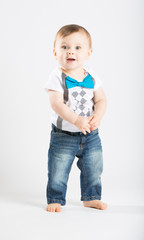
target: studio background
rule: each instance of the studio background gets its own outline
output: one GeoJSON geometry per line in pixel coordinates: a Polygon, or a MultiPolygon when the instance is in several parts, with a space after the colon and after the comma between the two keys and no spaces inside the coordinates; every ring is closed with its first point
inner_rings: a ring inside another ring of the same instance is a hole
{"type": "MultiPolygon", "coordinates": [[[[86,65],[94,69],[102,80],[103,84],[103,88],[107,96],[108,107],[99,130],[103,145],[104,169],[102,177],[103,189],[102,199],[109,204],[117,205],[142,205],[144,202],[144,176],[143,172],[144,164],[144,97],[143,93],[144,85],[144,33],[143,29],[144,17],[143,13],[144,7],[144,2],[141,0],[135,1],[125,0],[117,1],[113,0],[107,1],[106,0],[98,1],[91,0],[87,2],[81,1],[75,1],[69,2],[65,0],[57,1],[48,1],[44,0],[40,1],[11,1],[9,0],[0,2],[0,90],[0,182],[0,192],[1,196],[18,197],[41,199],[46,202],[47,166],[47,156],[51,126],[50,118],[51,112],[48,95],[44,89],[44,85],[48,78],[49,73],[57,65],[52,53],[53,47],[53,42],[56,32],[64,25],[73,23],[84,26],[91,33],[93,44],[93,53],[91,59],[86,65]]],[[[80,202],[80,189],[79,170],[76,165],[75,159],[68,181],[67,202],[71,201],[76,202],[80,202]]]]}

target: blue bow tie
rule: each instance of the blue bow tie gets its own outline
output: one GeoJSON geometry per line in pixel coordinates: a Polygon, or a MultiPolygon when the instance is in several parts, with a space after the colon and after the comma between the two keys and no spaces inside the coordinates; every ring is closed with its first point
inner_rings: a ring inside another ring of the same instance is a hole
{"type": "Polygon", "coordinates": [[[79,82],[76,80],[68,76],[66,78],[66,85],[67,89],[72,88],[78,86],[86,88],[94,88],[94,83],[91,78],[91,75],[88,75],[84,78],[83,82],[79,82]]]}

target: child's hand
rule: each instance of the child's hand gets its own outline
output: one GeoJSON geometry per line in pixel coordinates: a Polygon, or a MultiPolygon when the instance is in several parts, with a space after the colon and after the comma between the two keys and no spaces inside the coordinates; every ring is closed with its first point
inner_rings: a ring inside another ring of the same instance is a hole
{"type": "Polygon", "coordinates": [[[100,125],[100,118],[99,120],[95,114],[94,114],[92,115],[91,115],[88,119],[90,126],[90,130],[92,131],[97,129],[100,125]]]}
{"type": "Polygon", "coordinates": [[[86,130],[89,134],[90,132],[90,128],[89,119],[82,116],[78,116],[74,124],[80,129],[83,133],[84,134],[86,135],[86,130]]]}

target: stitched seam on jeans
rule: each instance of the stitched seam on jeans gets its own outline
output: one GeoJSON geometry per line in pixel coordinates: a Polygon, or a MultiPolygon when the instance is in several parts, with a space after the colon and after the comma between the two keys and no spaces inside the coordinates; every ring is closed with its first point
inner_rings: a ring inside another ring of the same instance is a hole
{"type": "Polygon", "coordinates": [[[60,203],[60,202],[64,204],[65,204],[65,201],[56,199],[47,198],[47,200],[52,201],[51,204],[52,202],[55,203],[60,203]]]}
{"type": "Polygon", "coordinates": [[[54,136],[53,131],[53,129],[51,132],[50,140],[49,149],[53,148],[53,143],[52,145],[54,136]]]}
{"type": "Polygon", "coordinates": [[[81,198],[83,199],[87,199],[94,198],[98,198],[102,197],[98,195],[96,196],[84,197],[81,198]]]}
{"type": "Polygon", "coordinates": [[[83,179],[84,179],[83,183],[83,187],[82,192],[84,196],[85,190],[85,185],[86,187],[85,181],[86,183],[85,178],[86,180],[85,176],[86,176],[84,168],[82,162],[81,158],[79,158],[80,163],[81,165],[81,169],[83,170],[81,170],[83,174],[83,179]]]}
{"type": "Polygon", "coordinates": [[[87,144],[87,140],[88,140],[86,135],[86,140],[84,144],[83,145],[83,149],[87,144]]]}

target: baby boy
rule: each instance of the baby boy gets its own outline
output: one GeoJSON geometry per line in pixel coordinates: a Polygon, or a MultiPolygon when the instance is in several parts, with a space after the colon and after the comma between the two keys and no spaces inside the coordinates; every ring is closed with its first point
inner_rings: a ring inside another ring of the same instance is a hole
{"type": "Polygon", "coordinates": [[[85,67],[84,66],[85,61],[88,60],[92,53],[92,44],[91,37],[88,31],[81,26],[75,24],[71,24],[62,27],[57,33],[55,39],[53,53],[59,65],[51,73],[45,87],[48,90],[50,103],[52,110],[52,125],[50,143],[48,153],[48,172],[47,195],[47,205],[46,210],[49,212],[61,212],[61,206],[66,205],[66,196],[68,177],[75,157],[78,157],[77,165],[80,171],[81,200],[84,206],[104,210],[107,208],[107,204],[101,201],[101,195],[102,189],[101,176],[103,168],[103,161],[101,140],[99,136],[99,126],[106,109],[106,97],[101,85],[101,81],[94,71],[85,67]]]}

